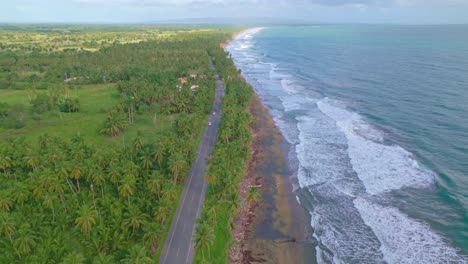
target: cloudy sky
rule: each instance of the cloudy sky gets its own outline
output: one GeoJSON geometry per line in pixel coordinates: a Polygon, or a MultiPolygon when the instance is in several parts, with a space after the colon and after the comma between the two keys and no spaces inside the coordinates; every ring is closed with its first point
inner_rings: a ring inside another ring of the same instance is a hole
{"type": "Polygon", "coordinates": [[[269,17],[287,19],[298,19],[313,22],[344,23],[392,23],[413,24],[468,23],[468,0],[0,0],[0,22],[56,22],[123,23],[127,22],[136,23],[193,18],[221,18],[226,17],[241,20],[247,17],[269,17]]]}

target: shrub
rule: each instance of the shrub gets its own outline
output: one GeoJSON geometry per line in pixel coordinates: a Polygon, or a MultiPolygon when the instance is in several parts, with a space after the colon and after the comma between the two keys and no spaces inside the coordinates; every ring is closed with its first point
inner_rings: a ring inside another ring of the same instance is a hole
{"type": "Polygon", "coordinates": [[[52,103],[50,99],[47,95],[43,94],[38,94],[31,102],[32,105],[35,112],[40,113],[42,113],[51,110],[52,106],[52,103]]]}
{"type": "Polygon", "coordinates": [[[108,115],[104,124],[104,128],[102,129],[101,129],[100,133],[103,134],[114,137],[120,135],[128,126],[128,122],[125,114],[117,110],[112,110],[108,115]]]}
{"type": "Polygon", "coordinates": [[[26,120],[25,108],[24,106],[19,104],[17,105],[9,106],[6,104],[0,104],[0,127],[6,128],[9,129],[17,129],[21,128],[25,126],[25,118],[26,120]]]}
{"type": "Polygon", "coordinates": [[[48,88],[48,87],[47,83],[42,82],[37,84],[33,87],[37,90],[47,90],[48,88]]]}
{"type": "Polygon", "coordinates": [[[13,89],[14,87],[14,83],[11,82],[3,79],[0,79],[0,89],[13,89]]]}
{"type": "Polygon", "coordinates": [[[61,112],[71,113],[74,112],[79,112],[80,108],[80,104],[78,99],[76,98],[66,98],[60,100],[58,105],[61,112]]]}

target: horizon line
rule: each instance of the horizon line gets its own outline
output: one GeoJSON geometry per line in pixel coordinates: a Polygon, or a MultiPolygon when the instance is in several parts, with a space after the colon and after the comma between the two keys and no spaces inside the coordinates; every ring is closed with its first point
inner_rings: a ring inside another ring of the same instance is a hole
{"type": "MultiPolygon", "coordinates": [[[[426,26],[449,25],[468,25],[468,22],[453,23],[414,23],[392,22],[318,22],[302,21],[290,22],[280,21],[276,22],[254,23],[215,22],[185,22],[176,20],[168,21],[126,22],[85,21],[17,21],[0,21],[0,25],[117,25],[121,26],[123,25],[146,26],[213,26],[260,26],[264,25],[287,26],[292,26],[297,25],[301,26],[314,25],[391,25],[414,26],[426,26]]],[[[183,19],[185,20],[191,20],[190,19],[183,19]]]]}

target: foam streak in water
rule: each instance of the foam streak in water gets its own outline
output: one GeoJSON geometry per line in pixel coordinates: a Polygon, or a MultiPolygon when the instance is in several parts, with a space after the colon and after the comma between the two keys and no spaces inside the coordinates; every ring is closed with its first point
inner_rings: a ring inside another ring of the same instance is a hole
{"type": "Polygon", "coordinates": [[[409,152],[399,146],[388,146],[370,139],[375,138],[372,134],[364,135],[359,134],[359,131],[370,131],[368,125],[364,123],[361,117],[357,114],[333,105],[328,99],[323,99],[317,103],[320,110],[335,121],[340,129],[345,135],[347,139],[349,156],[354,170],[355,170],[365,186],[367,192],[373,195],[398,189],[405,187],[425,187],[433,183],[434,177],[432,173],[420,167],[419,165],[409,152]]]}
{"type": "Polygon", "coordinates": [[[360,214],[367,225],[371,227],[381,243],[381,250],[384,255],[385,260],[389,263],[413,264],[414,263],[468,263],[468,258],[457,255],[457,250],[447,245],[441,237],[432,231],[427,224],[418,222],[410,218],[395,208],[387,207],[382,206],[362,198],[356,198],[354,202],[355,207],[359,210],[360,214]]]}

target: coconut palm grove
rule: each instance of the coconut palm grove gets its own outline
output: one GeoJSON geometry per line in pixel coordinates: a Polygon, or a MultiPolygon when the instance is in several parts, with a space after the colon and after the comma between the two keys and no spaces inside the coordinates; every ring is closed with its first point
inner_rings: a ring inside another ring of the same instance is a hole
{"type": "Polygon", "coordinates": [[[157,263],[191,165],[195,158],[197,147],[211,111],[215,88],[215,74],[219,74],[226,88],[218,141],[209,161],[209,171],[205,177],[209,183],[204,207],[193,236],[196,263],[222,263],[227,261],[233,219],[240,204],[239,183],[244,173],[249,154],[251,115],[246,111],[254,91],[240,76],[232,61],[220,45],[231,38],[236,28],[160,27],[152,26],[0,25],[0,263],[157,263]]]}

